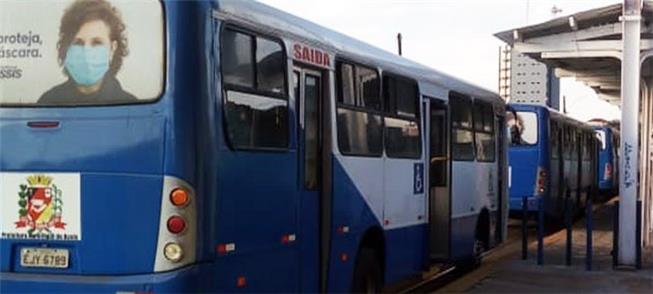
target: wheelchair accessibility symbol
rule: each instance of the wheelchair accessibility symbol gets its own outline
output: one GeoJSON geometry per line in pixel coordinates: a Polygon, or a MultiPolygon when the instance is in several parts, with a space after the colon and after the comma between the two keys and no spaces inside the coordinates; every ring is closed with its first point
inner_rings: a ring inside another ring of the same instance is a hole
{"type": "Polygon", "coordinates": [[[422,163],[415,163],[414,166],[414,194],[422,194],[424,191],[424,164],[422,163]]]}

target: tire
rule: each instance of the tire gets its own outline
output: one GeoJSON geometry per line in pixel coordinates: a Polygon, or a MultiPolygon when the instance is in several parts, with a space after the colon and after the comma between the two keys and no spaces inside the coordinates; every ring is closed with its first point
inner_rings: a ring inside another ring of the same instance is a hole
{"type": "Polygon", "coordinates": [[[487,246],[478,233],[477,233],[475,238],[473,252],[473,256],[472,267],[476,267],[480,266],[482,260],[482,256],[483,254],[486,250],[487,246]]]}
{"type": "Polygon", "coordinates": [[[379,261],[378,261],[374,250],[369,248],[361,249],[355,265],[351,293],[379,293],[382,291],[383,283],[382,270],[379,261]]]}

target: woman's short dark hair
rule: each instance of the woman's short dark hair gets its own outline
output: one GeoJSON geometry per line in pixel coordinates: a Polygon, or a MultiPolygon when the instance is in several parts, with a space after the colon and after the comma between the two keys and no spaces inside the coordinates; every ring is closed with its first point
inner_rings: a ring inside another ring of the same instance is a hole
{"type": "Polygon", "coordinates": [[[128,54],[127,39],[125,35],[125,26],[118,10],[105,0],[77,0],[71,6],[67,8],[61,20],[59,35],[59,40],[57,44],[59,64],[63,64],[68,49],[82,25],[90,21],[101,20],[110,28],[110,40],[118,42],[109,68],[110,75],[114,75],[118,72],[122,65],[123,59],[128,54]]]}

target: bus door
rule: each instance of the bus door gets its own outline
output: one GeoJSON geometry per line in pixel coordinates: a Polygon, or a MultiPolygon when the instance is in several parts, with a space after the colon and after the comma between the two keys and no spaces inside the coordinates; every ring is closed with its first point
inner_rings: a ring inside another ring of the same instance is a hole
{"type": "Polygon", "coordinates": [[[449,174],[450,170],[449,147],[449,129],[447,109],[447,104],[434,99],[430,99],[429,124],[429,197],[429,250],[430,256],[433,261],[444,261],[448,260],[450,256],[451,230],[451,198],[449,174]]]}
{"type": "Polygon", "coordinates": [[[298,174],[298,184],[301,196],[300,197],[300,254],[301,266],[300,289],[304,292],[314,292],[319,288],[320,272],[320,217],[322,178],[322,106],[324,93],[323,84],[323,77],[321,72],[305,68],[295,67],[293,74],[295,100],[297,108],[297,149],[299,161],[298,174]]]}
{"type": "Polygon", "coordinates": [[[506,155],[505,144],[506,140],[505,133],[505,117],[494,115],[495,119],[496,148],[497,160],[497,175],[496,179],[498,182],[498,190],[496,194],[497,200],[496,202],[497,210],[496,216],[497,220],[494,235],[495,244],[501,243],[503,239],[504,229],[504,221],[508,218],[504,218],[504,213],[507,213],[504,208],[505,201],[507,197],[505,199],[506,183],[504,171],[506,167],[506,155]]]}

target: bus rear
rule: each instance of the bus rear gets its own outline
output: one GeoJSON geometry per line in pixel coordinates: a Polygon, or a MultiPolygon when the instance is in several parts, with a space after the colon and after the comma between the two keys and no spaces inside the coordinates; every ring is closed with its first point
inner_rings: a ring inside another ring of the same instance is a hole
{"type": "Polygon", "coordinates": [[[601,193],[609,194],[615,191],[619,187],[616,187],[616,176],[615,171],[617,167],[616,164],[616,148],[620,148],[615,144],[615,132],[609,127],[595,127],[595,131],[600,143],[599,147],[598,166],[598,188],[601,193]]]}
{"type": "Polygon", "coordinates": [[[509,161],[510,209],[513,214],[521,212],[523,207],[522,202],[525,196],[528,202],[528,211],[537,211],[537,200],[536,196],[540,196],[544,194],[546,190],[547,179],[547,168],[543,159],[545,155],[545,147],[548,143],[542,133],[546,130],[543,125],[542,112],[538,111],[539,108],[534,106],[528,106],[512,105],[513,111],[507,112],[507,121],[508,133],[510,137],[509,156],[509,161]]]}
{"type": "Polygon", "coordinates": [[[164,89],[166,62],[166,35],[164,6],[158,1],[0,1],[0,8],[0,175],[0,292],[77,292],[156,291],[164,288],[172,290],[190,276],[190,271],[180,269],[196,261],[196,202],[193,187],[184,180],[186,174],[177,168],[175,141],[188,139],[169,127],[176,114],[171,109],[172,95],[164,89]]]}

